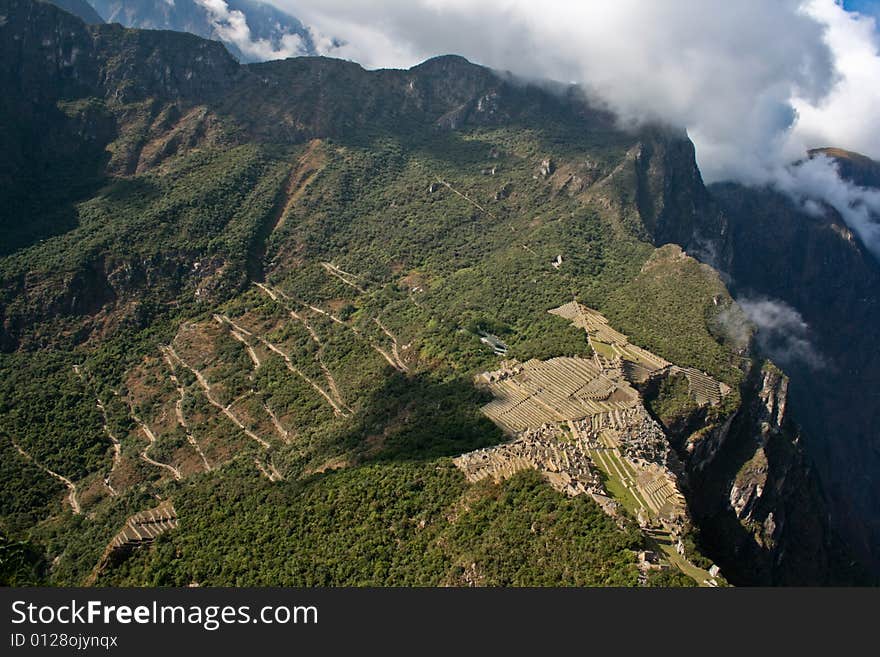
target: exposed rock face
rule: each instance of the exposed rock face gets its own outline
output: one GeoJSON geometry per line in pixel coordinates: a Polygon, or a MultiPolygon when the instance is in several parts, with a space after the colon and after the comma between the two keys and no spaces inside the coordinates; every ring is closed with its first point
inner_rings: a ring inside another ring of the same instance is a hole
{"type": "Polygon", "coordinates": [[[693,255],[713,266],[724,269],[729,257],[726,239],[726,220],[715,201],[704,187],[701,174],[696,164],[693,144],[684,136],[670,131],[652,130],[647,132],[636,155],[635,166],[637,185],[637,203],[642,222],[656,245],[676,242],[693,255]]]}
{"type": "MultiPolygon", "coordinates": [[[[709,188],[722,205],[730,227],[726,239],[731,255],[727,269],[735,296],[783,302],[809,326],[807,337],[816,358],[793,357],[769,343],[767,356],[777,361],[791,377],[788,409],[804,429],[805,446],[815,464],[833,512],[833,522],[862,560],[880,569],[880,500],[872,483],[880,465],[880,445],[877,428],[880,423],[880,406],[870,392],[880,388],[880,352],[876,349],[880,319],[880,267],[837,213],[828,207],[820,217],[802,211],[787,197],[769,189],[753,189],[731,184],[718,184],[709,188]]],[[[878,165],[854,155],[841,160],[841,171],[859,183],[875,184],[878,165]]]]}
{"type": "Polygon", "coordinates": [[[221,94],[227,89],[238,72],[239,66],[221,44],[185,34],[128,30],[118,25],[108,25],[92,28],[95,48],[101,64],[101,87],[106,98],[123,103],[154,97],[169,99],[203,99],[221,94]],[[113,57],[113,51],[124,51],[127,57],[113,57]]]}
{"type": "Polygon", "coordinates": [[[695,445],[692,453],[684,456],[690,485],[688,498],[705,547],[733,582],[745,584],[781,585],[806,582],[815,584],[848,581],[849,575],[839,568],[840,550],[825,514],[826,501],[801,447],[798,429],[787,415],[789,379],[773,365],[766,364],[753,372],[743,389],[743,405],[736,414],[695,445]]]}

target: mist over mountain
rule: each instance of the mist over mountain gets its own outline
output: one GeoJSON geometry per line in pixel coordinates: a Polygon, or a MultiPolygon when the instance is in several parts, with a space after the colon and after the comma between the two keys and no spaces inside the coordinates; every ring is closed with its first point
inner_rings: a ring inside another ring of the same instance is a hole
{"type": "MultiPolygon", "coordinates": [[[[760,186],[769,183],[784,191],[793,189],[841,204],[861,204],[828,161],[816,161],[803,170],[792,172],[789,165],[802,158],[806,150],[830,145],[880,157],[880,122],[875,111],[880,101],[880,42],[875,17],[831,0],[787,0],[771,3],[749,0],[742,2],[664,0],[648,3],[631,0],[615,3],[516,0],[473,3],[467,1],[398,3],[381,0],[357,3],[297,1],[297,12],[319,31],[330,31],[345,41],[340,47],[325,50],[335,56],[349,57],[369,67],[408,66],[428,56],[450,52],[461,53],[476,62],[527,77],[579,83],[595,101],[609,106],[624,125],[658,121],[686,130],[695,144],[700,170],[708,182],[731,181],[760,186]]],[[[877,251],[876,236],[856,215],[850,226],[877,251]]]]}
{"type": "Polygon", "coordinates": [[[117,22],[127,27],[147,29],[163,29],[187,32],[206,38],[222,41],[241,62],[250,62],[316,54],[310,32],[298,19],[282,10],[259,0],[89,0],[96,11],[109,23],[117,22]]]}

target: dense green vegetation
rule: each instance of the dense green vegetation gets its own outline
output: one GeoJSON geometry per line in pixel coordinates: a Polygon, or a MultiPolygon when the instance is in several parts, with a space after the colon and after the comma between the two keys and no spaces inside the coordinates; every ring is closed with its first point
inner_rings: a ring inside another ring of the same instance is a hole
{"type": "Polygon", "coordinates": [[[590,499],[566,497],[552,490],[536,473],[524,473],[500,486],[488,484],[472,489],[465,485],[459,472],[446,461],[359,467],[299,482],[273,486],[241,470],[231,469],[214,481],[204,481],[176,498],[182,529],[157,543],[153,550],[139,553],[108,574],[104,584],[186,585],[194,582],[221,585],[426,585],[475,583],[482,585],[635,585],[637,572],[632,551],[641,541],[637,530],[621,531],[590,499]]]}
{"type": "MultiPolygon", "coordinates": [[[[446,458],[497,443],[505,438],[478,410],[488,399],[473,384],[474,375],[504,360],[590,354],[585,333],[546,311],[575,298],[602,311],[636,343],[682,365],[693,365],[735,385],[739,375],[730,347],[709,333],[714,297],[727,295],[714,273],[686,258],[652,258],[654,250],[634,208],[631,169],[621,168],[639,136],[615,130],[608,117],[536,89],[504,88],[512,100],[504,121],[482,117],[449,131],[437,109],[400,108],[393,71],[366,82],[366,73],[348,65],[300,61],[254,67],[239,87],[202,107],[184,101],[65,99],[52,106],[74,124],[89,117],[113,122],[117,130],[105,152],[78,154],[82,175],[68,161],[56,182],[61,218],[0,228],[14,246],[0,258],[0,523],[8,582],[42,575],[41,559],[53,564],[45,575],[52,584],[80,584],[129,515],[154,505],[157,495],[175,502],[181,527],[102,576],[105,584],[360,584],[635,585],[634,553],[642,537],[633,527],[618,528],[590,499],[562,497],[531,472],[500,485],[468,485],[446,458]],[[164,363],[159,350],[193,327],[190,361],[203,370],[223,408],[274,408],[291,434],[263,452],[212,405],[193,372],[164,363]],[[175,419],[174,372],[185,392],[180,408],[217,469],[173,479],[141,457],[149,444],[133,413],[159,433],[151,457],[167,464],[189,448],[187,434],[175,419]],[[211,319],[215,313],[246,320],[289,357],[263,348],[258,368],[242,344],[211,319]],[[327,84],[347,85],[327,112],[314,119],[313,67],[337,67],[327,84]],[[13,440],[39,463],[77,482],[86,512],[75,516],[62,501],[64,486],[16,451],[13,440]],[[102,399],[109,429],[121,442],[120,493],[113,497],[102,484],[113,459],[97,400],[102,399]],[[324,384],[329,371],[347,410],[336,413],[311,383],[324,384]],[[255,456],[272,461],[286,481],[270,483],[254,467],[255,456]],[[479,340],[481,330],[500,336],[510,351],[500,357],[479,340]],[[273,301],[252,283],[264,282],[284,292],[284,301],[273,301]],[[610,179],[604,198],[587,195],[588,182],[610,179]],[[354,276],[354,285],[328,273],[321,263],[332,263],[354,276]],[[186,123],[191,109],[211,115],[203,125],[186,123]],[[388,363],[388,353],[396,353],[407,365],[388,363]]],[[[457,108],[467,80],[445,74],[421,82],[438,87],[436,105],[457,108]]],[[[131,33],[111,32],[106,47],[130,47],[131,33]]],[[[674,576],[656,576],[654,583],[681,584],[674,576]]],[[[127,58],[114,52],[111,70],[127,58]]]]}
{"type": "Polygon", "coordinates": [[[57,512],[64,486],[42,468],[47,468],[73,480],[78,480],[103,467],[109,444],[100,432],[101,425],[94,398],[83,393],[82,384],[73,371],[67,359],[50,352],[37,357],[20,354],[0,356],[0,462],[3,491],[0,512],[4,520],[1,530],[20,532],[31,526],[48,512],[57,512]],[[16,445],[30,455],[31,459],[25,457],[17,450],[16,445]]]}
{"type": "Polygon", "coordinates": [[[646,406],[667,430],[678,422],[687,419],[689,415],[697,411],[699,407],[690,394],[690,388],[686,376],[680,375],[664,377],[657,385],[657,389],[649,391],[645,398],[646,406]]]}
{"type": "Polygon", "coordinates": [[[707,266],[684,256],[678,247],[666,246],[656,252],[637,276],[614,291],[606,308],[608,317],[614,326],[628,335],[637,343],[681,366],[695,367],[735,386],[742,380],[742,373],[731,353],[731,345],[727,345],[710,331],[714,319],[729,303],[729,295],[717,273],[707,266]]]}
{"type": "Polygon", "coordinates": [[[38,548],[28,542],[11,540],[0,532],[0,586],[37,586],[45,583],[45,575],[46,565],[43,560],[43,556],[38,548]]]}

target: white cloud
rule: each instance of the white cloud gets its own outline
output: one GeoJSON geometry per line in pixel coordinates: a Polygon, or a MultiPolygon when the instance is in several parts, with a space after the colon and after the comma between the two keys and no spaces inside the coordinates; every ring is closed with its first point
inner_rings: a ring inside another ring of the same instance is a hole
{"type": "Polygon", "coordinates": [[[757,329],[755,339],[760,351],[768,356],[775,362],[784,367],[797,363],[816,369],[825,367],[826,363],[810,341],[810,329],[798,311],[781,300],[773,300],[766,298],[738,297],[737,303],[757,329]]]}
{"type": "Polygon", "coordinates": [[[258,60],[266,60],[279,59],[301,55],[306,53],[307,49],[300,36],[295,34],[286,34],[282,36],[279,48],[267,39],[253,39],[244,13],[238,10],[231,10],[225,0],[196,0],[209,14],[217,37],[226,42],[235,44],[241,52],[258,60]]]}
{"type": "Polygon", "coordinates": [[[792,103],[799,116],[792,134],[789,151],[803,151],[804,147],[832,146],[860,152],[880,159],[880,124],[878,110],[880,106],[880,39],[874,17],[844,11],[842,7],[828,0],[812,0],[806,5],[807,13],[827,27],[825,38],[834,58],[838,76],[830,93],[815,104],[795,97],[792,103]]]}
{"type": "Polygon", "coordinates": [[[805,210],[814,214],[823,212],[815,201],[822,201],[835,209],[873,255],[880,260],[880,225],[876,222],[880,214],[880,190],[863,188],[840,178],[836,163],[825,155],[821,155],[778,170],[773,181],[774,185],[791,196],[796,202],[801,203],[805,210]]]}

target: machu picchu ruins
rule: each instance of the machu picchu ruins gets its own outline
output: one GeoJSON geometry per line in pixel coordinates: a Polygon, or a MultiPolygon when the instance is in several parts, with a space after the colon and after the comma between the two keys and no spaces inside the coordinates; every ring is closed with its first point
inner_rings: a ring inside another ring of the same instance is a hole
{"type": "Polygon", "coordinates": [[[730,389],[697,369],[680,367],[628,341],[628,337],[614,329],[601,314],[574,301],[549,311],[586,331],[593,358],[561,357],[523,362],[503,360],[499,369],[477,375],[475,383],[491,392],[494,399],[482,407],[482,412],[512,438],[510,442],[464,454],[453,460],[471,482],[489,478],[499,481],[527,468],[541,472],[554,488],[571,496],[589,494],[608,514],[616,517],[623,505],[644,530],[675,545],[688,520],[687,505],[678,483],[679,464],[660,425],[649,415],[635,386],[653,377],[683,375],[688,381],[690,395],[698,405],[717,405],[730,389]]]}

